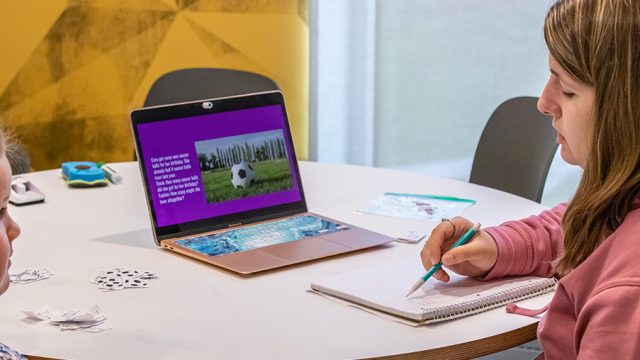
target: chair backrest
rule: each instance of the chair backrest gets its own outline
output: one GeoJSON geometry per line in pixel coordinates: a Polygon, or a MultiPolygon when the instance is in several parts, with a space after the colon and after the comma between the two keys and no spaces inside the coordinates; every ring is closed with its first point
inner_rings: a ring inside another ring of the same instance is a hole
{"type": "Polygon", "coordinates": [[[469,182],[508,192],[540,203],[549,168],[557,150],[556,133],[552,126],[552,117],[541,114],[537,109],[536,103],[538,99],[534,97],[517,97],[508,100],[498,106],[489,119],[483,131],[475,154],[469,182]]]}
{"type": "Polygon", "coordinates": [[[279,89],[276,83],[268,77],[255,73],[237,70],[217,68],[187,68],[173,71],[163,75],[154,82],[148,93],[144,103],[145,107],[205,99],[238,95],[279,89]]]}
{"type": "Polygon", "coordinates": [[[30,156],[26,148],[20,145],[7,156],[13,175],[16,175],[31,172],[31,161],[30,156]]]}
{"type": "MultiPolygon", "coordinates": [[[[156,80],[149,90],[143,106],[147,107],[199,100],[239,95],[266,91],[279,90],[278,86],[271,78],[255,73],[238,70],[218,68],[187,68],[172,71],[163,75],[156,80]]],[[[135,152],[132,159],[136,160],[135,152]]]]}

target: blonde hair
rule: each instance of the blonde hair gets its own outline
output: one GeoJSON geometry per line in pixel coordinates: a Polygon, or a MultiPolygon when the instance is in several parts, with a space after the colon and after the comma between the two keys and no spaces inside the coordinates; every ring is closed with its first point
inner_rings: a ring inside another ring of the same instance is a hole
{"type": "Polygon", "coordinates": [[[544,34],[551,56],[574,78],[592,87],[595,93],[592,130],[588,143],[589,148],[582,178],[575,195],[568,207],[563,219],[564,241],[564,254],[555,263],[557,272],[565,273],[578,266],[621,224],[640,192],[640,0],[560,0],[551,7],[545,19],[544,34]]]}
{"type": "Polygon", "coordinates": [[[15,132],[3,125],[0,120],[0,156],[6,156],[10,160],[16,151],[18,144],[16,140],[15,132]]]}
{"type": "Polygon", "coordinates": [[[3,126],[0,125],[0,157],[4,155],[7,151],[7,139],[8,135],[3,126]]]}

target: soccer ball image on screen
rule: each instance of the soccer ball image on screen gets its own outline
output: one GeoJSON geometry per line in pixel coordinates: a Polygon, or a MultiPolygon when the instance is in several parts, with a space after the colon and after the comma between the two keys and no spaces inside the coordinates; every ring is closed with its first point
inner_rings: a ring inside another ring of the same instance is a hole
{"type": "Polygon", "coordinates": [[[253,184],[255,177],[254,168],[248,163],[244,161],[236,164],[231,167],[231,182],[235,188],[247,188],[253,184]]]}

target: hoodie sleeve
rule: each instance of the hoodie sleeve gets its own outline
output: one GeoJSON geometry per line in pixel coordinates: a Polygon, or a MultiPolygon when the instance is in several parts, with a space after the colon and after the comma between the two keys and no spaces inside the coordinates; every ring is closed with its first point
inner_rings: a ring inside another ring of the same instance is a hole
{"type": "Polygon", "coordinates": [[[536,216],[531,216],[522,220],[505,222],[499,226],[484,229],[492,236],[498,247],[498,257],[495,265],[483,279],[488,280],[513,275],[530,275],[546,277],[552,276],[554,272],[551,265],[551,261],[559,257],[563,250],[563,233],[561,223],[567,204],[563,203],[545,211],[536,216]]]}

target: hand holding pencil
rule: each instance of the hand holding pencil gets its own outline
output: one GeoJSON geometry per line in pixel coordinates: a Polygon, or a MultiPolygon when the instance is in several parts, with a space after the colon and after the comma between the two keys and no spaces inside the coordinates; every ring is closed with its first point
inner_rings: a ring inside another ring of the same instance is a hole
{"type": "MultiPolygon", "coordinates": [[[[474,226],[472,222],[462,217],[456,217],[451,220],[447,219],[434,228],[420,254],[424,268],[428,270],[441,261],[444,266],[458,274],[473,277],[479,277],[487,274],[495,264],[498,255],[496,243],[489,234],[481,229],[465,244],[452,249],[452,245],[465,233],[474,226]]],[[[446,283],[449,279],[449,275],[441,268],[434,272],[433,277],[446,283]]]]}
{"type": "MultiPolygon", "coordinates": [[[[437,271],[442,267],[442,260],[432,266],[431,269],[426,272],[410,289],[406,296],[407,297],[413,293],[419,288],[437,271]]],[[[470,229],[461,236],[451,247],[453,249],[459,246],[463,245],[471,239],[476,233],[480,228],[480,224],[477,224],[470,229]]],[[[443,219],[443,221],[452,221],[447,219],[443,219]]]]}

